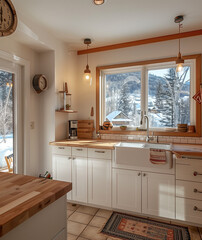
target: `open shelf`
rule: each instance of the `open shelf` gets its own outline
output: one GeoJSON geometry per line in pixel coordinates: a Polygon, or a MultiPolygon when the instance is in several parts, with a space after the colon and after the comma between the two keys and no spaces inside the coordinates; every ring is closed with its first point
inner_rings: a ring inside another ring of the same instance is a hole
{"type": "Polygon", "coordinates": [[[70,95],[71,96],[73,94],[68,93],[65,91],[59,91],[59,93],[66,93],[66,95],[70,95]]]}
{"type": "Polygon", "coordinates": [[[69,113],[77,113],[77,111],[73,110],[56,110],[55,112],[69,113]]]}

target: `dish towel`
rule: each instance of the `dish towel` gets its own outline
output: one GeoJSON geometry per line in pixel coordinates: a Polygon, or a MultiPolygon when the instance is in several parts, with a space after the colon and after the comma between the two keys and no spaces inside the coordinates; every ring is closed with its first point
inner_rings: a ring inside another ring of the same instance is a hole
{"type": "Polygon", "coordinates": [[[150,162],[153,164],[166,164],[166,150],[160,149],[150,149],[150,162]]]}

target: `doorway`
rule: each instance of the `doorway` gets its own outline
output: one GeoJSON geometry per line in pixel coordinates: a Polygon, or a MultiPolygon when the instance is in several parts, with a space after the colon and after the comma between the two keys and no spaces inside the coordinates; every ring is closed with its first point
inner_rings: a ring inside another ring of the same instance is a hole
{"type": "Polygon", "coordinates": [[[14,93],[13,89],[14,81],[14,74],[11,73],[6,71],[0,70],[0,171],[13,172],[14,151],[13,147],[14,147],[14,107],[14,93]]]}
{"type": "Polygon", "coordinates": [[[23,138],[22,124],[22,112],[21,108],[22,104],[21,98],[21,66],[8,61],[0,59],[0,171],[3,172],[18,173],[20,168],[22,170],[22,152],[23,146],[22,142],[23,138]]]}

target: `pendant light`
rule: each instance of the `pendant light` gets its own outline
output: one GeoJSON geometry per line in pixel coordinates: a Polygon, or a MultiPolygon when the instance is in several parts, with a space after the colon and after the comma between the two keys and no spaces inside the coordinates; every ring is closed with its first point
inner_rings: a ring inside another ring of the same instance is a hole
{"type": "MultiPolygon", "coordinates": [[[[179,51],[176,61],[177,66],[176,69],[177,72],[181,72],[183,70],[183,66],[184,60],[181,55],[180,48],[180,35],[179,37],[179,51]]],[[[175,17],[174,21],[179,24],[179,34],[180,34],[180,30],[182,27],[182,23],[181,23],[184,19],[185,18],[181,15],[180,15],[176,17],[175,17]]]]}
{"type": "MultiPolygon", "coordinates": [[[[88,61],[88,52],[87,54],[87,62],[86,69],[84,71],[83,79],[89,81],[90,81],[90,86],[92,83],[92,79],[91,72],[89,68],[88,61]]],[[[88,49],[88,48],[91,43],[91,39],[87,38],[85,39],[84,40],[84,44],[88,45],[87,46],[87,51],[88,49]]]]}
{"type": "Polygon", "coordinates": [[[102,5],[105,1],[106,0],[94,0],[94,4],[98,5],[102,5]]]}

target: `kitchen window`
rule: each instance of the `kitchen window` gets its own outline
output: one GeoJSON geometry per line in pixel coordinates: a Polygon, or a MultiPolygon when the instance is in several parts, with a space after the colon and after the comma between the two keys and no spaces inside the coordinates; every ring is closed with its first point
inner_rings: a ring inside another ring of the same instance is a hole
{"type": "Polygon", "coordinates": [[[97,106],[99,106],[99,114],[97,111],[97,117],[99,117],[99,123],[97,120],[97,125],[102,125],[104,121],[109,121],[113,123],[113,131],[120,130],[120,125],[126,125],[128,131],[133,131],[139,129],[145,129],[146,125],[144,121],[140,124],[142,115],[148,115],[150,123],[150,129],[154,131],[161,131],[176,132],[177,124],[180,123],[185,123],[197,126],[199,122],[199,114],[200,108],[196,109],[196,104],[192,97],[199,88],[200,82],[200,71],[199,67],[200,55],[190,56],[186,57],[185,63],[182,72],[176,72],[175,58],[149,61],[128,64],[99,67],[97,69],[97,89],[99,89],[99,96],[97,96],[97,106]]]}

